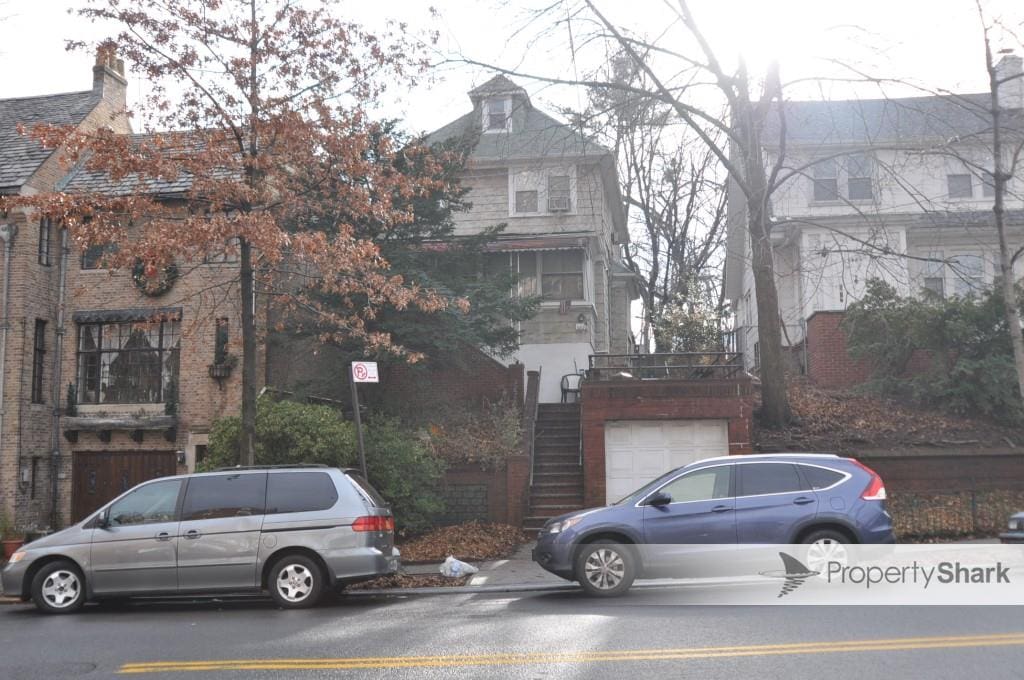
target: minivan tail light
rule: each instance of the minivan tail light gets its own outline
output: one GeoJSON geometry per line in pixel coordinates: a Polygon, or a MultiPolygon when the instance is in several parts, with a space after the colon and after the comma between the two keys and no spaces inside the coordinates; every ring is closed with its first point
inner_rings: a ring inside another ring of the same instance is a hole
{"type": "Polygon", "coordinates": [[[864,500],[886,500],[886,490],[882,478],[872,469],[855,459],[851,459],[852,462],[870,475],[870,479],[868,484],[860,496],[864,500]]]}
{"type": "Polygon", "coordinates": [[[356,519],[352,525],[352,529],[357,532],[393,532],[395,527],[393,517],[387,516],[364,516],[356,519]]]}

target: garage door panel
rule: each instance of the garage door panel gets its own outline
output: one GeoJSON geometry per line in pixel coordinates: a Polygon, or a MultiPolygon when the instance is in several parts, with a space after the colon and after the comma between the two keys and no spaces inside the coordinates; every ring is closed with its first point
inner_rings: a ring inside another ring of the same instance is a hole
{"type": "Polygon", "coordinates": [[[667,420],[663,421],[609,421],[605,425],[606,475],[607,502],[614,502],[667,471],[704,458],[729,454],[727,420],[667,420]]]}

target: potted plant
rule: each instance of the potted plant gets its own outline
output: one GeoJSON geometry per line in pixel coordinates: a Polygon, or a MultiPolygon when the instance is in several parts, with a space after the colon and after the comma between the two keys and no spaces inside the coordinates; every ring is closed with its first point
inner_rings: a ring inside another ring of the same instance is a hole
{"type": "Polygon", "coordinates": [[[4,560],[9,560],[12,555],[24,544],[24,537],[17,534],[13,525],[6,514],[0,512],[0,544],[2,544],[3,556],[4,560]]]}

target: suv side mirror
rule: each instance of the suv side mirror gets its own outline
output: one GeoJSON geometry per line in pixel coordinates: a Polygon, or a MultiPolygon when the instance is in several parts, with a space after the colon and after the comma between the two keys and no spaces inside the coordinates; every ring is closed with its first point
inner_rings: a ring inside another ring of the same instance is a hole
{"type": "Polygon", "coordinates": [[[658,491],[649,497],[646,504],[655,507],[662,507],[672,502],[672,498],[671,495],[664,492],[658,491]]]}

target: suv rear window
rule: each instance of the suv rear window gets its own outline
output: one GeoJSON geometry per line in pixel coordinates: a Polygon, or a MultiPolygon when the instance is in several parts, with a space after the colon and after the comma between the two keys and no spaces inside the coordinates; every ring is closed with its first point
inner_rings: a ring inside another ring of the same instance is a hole
{"type": "Polygon", "coordinates": [[[740,484],[738,496],[747,496],[801,491],[804,487],[798,475],[795,465],[787,463],[752,463],[737,465],[740,472],[740,484]]]}
{"type": "Polygon", "coordinates": [[[801,465],[801,470],[810,485],[812,489],[823,489],[832,486],[841,480],[845,475],[834,470],[813,466],[801,465]]]}
{"type": "Polygon", "coordinates": [[[391,505],[378,493],[376,489],[369,484],[369,482],[358,473],[353,471],[346,471],[346,474],[353,483],[353,485],[371,506],[385,508],[391,505]]]}
{"type": "Polygon", "coordinates": [[[333,507],[339,498],[333,481],[327,472],[276,472],[269,475],[267,490],[267,514],[291,513],[324,510],[333,507]]]}
{"type": "Polygon", "coordinates": [[[259,515],[264,513],[267,475],[246,473],[195,477],[189,480],[181,520],[200,520],[244,516],[259,515]]]}

